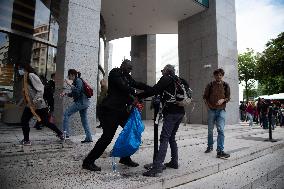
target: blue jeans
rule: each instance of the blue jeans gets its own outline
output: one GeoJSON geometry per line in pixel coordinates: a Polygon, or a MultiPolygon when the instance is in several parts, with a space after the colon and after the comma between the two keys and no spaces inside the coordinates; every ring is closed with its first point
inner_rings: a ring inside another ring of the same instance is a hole
{"type": "Polygon", "coordinates": [[[162,129],[160,136],[160,144],[158,153],[153,163],[153,167],[157,169],[162,169],[162,165],[165,159],[167,151],[168,145],[169,144],[170,144],[171,152],[171,162],[177,165],[178,163],[178,149],[177,144],[175,138],[176,133],[183,118],[184,114],[182,113],[180,114],[166,114],[164,117],[164,121],[162,129]]]}
{"type": "Polygon", "coordinates": [[[81,119],[82,125],[84,129],[86,136],[85,140],[92,140],[92,136],[88,123],[87,114],[87,110],[89,106],[89,101],[88,101],[84,103],[76,102],[74,104],[67,108],[65,112],[64,113],[63,126],[63,130],[66,131],[66,135],[70,136],[68,135],[70,134],[69,130],[69,119],[71,115],[79,111],[81,119]]]}
{"type": "Polygon", "coordinates": [[[217,142],[217,151],[223,151],[224,149],[224,140],[225,136],[224,136],[225,118],[226,114],[225,110],[221,109],[209,109],[208,112],[208,148],[213,148],[214,141],[213,140],[213,134],[214,124],[216,121],[217,133],[218,131],[217,142]]]}
{"type": "Polygon", "coordinates": [[[249,120],[249,126],[252,127],[253,125],[253,119],[252,114],[248,113],[247,112],[247,116],[249,120]]]}

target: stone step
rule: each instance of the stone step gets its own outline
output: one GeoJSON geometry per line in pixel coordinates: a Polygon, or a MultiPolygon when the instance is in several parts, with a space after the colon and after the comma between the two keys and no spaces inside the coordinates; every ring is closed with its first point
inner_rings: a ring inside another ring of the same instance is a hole
{"type": "MultiPolygon", "coordinates": [[[[206,147],[205,143],[206,139],[202,137],[198,138],[192,138],[178,141],[179,149],[179,160],[180,168],[176,170],[174,169],[168,169],[163,172],[160,177],[154,178],[143,177],[142,174],[145,170],[142,166],[152,161],[153,148],[142,148],[132,156],[133,160],[140,163],[140,166],[135,168],[129,168],[121,164],[117,163],[117,169],[120,173],[120,176],[116,176],[112,173],[111,162],[111,158],[106,155],[104,158],[99,158],[95,163],[102,168],[102,172],[96,173],[86,170],[82,170],[81,165],[84,158],[93,147],[94,144],[79,144],[79,138],[74,138],[75,143],[73,147],[64,151],[59,149],[55,152],[51,153],[32,153],[21,156],[12,156],[0,158],[1,169],[0,174],[0,183],[1,181],[1,175],[5,174],[5,182],[10,184],[8,188],[19,188],[23,186],[30,188],[37,186],[42,188],[111,188],[115,185],[117,189],[133,188],[163,188],[175,187],[208,176],[220,173],[231,168],[236,167],[269,154],[284,147],[283,135],[284,129],[277,129],[274,135],[276,139],[283,139],[275,143],[263,142],[267,135],[266,133],[254,135],[248,132],[244,134],[240,135],[236,132],[226,132],[225,149],[227,152],[231,153],[231,157],[227,160],[220,159],[216,158],[216,151],[205,155],[204,151],[206,147]],[[195,144],[195,142],[202,142],[198,145],[194,145],[190,146],[190,144],[195,144]],[[52,182],[55,180],[60,180],[60,182],[52,182]]],[[[170,150],[168,150],[167,156],[165,162],[169,161],[170,157],[170,150]]],[[[111,144],[109,150],[113,147],[111,144]]],[[[251,132],[256,132],[257,131],[251,130],[251,132]]],[[[213,148],[216,149],[216,144],[213,148]]]]}
{"type": "MultiPolygon", "coordinates": [[[[270,173],[270,175],[273,175],[271,179],[270,177],[270,180],[264,180],[263,184],[255,189],[283,189],[284,187],[284,168],[283,166],[270,173]]],[[[258,182],[257,180],[256,182],[258,182]]]]}
{"type": "MultiPolygon", "coordinates": [[[[81,145],[80,140],[76,138],[76,140],[68,140],[63,144],[59,141],[54,141],[51,139],[41,139],[38,137],[33,141],[32,146],[23,146],[15,143],[19,141],[2,142],[2,145],[0,149],[0,157],[20,155],[26,155],[30,153],[54,152],[65,150],[61,148],[72,148],[77,145],[81,145]]],[[[194,129],[187,129],[185,130],[178,131],[176,139],[179,146],[194,146],[199,145],[206,144],[207,136],[207,130],[203,132],[198,132],[192,133],[194,129]]],[[[247,137],[266,133],[266,131],[259,129],[252,129],[246,128],[239,127],[235,128],[231,128],[225,131],[232,134],[227,138],[236,137],[247,137]]],[[[145,133],[143,139],[142,137],[142,142],[141,149],[148,148],[153,148],[153,139],[149,139],[149,134],[145,133]]],[[[110,146],[112,147],[114,143],[120,132],[118,131],[112,142],[110,146]]],[[[99,138],[101,133],[97,133],[94,142],[99,138]]],[[[217,131],[215,129],[214,133],[214,137],[218,136],[217,135],[217,131]]],[[[109,152],[111,149],[109,148],[105,151],[109,152]]],[[[47,131],[52,135],[52,132],[47,131]]],[[[109,155],[105,155],[106,158],[109,155]]],[[[54,139],[57,140],[59,139],[54,139]]]]}
{"type": "Polygon", "coordinates": [[[203,178],[198,179],[188,183],[173,188],[176,189],[184,189],[191,188],[193,189],[206,187],[208,189],[218,188],[231,189],[242,189],[269,188],[273,188],[270,186],[274,185],[281,189],[283,189],[284,185],[282,185],[282,188],[278,186],[284,182],[279,179],[283,178],[284,170],[284,149],[282,148],[270,154],[265,155],[253,160],[231,168],[203,178]]]}
{"type": "MultiPolygon", "coordinates": [[[[230,189],[237,188],[241,188],[241,186],[245,184],[241,183],[234,185],[229,181],[231,175],[223,179],[223,183],[226,187],[219,183],[211,183],[211,188],[209,184],[209,181],[213,181],[215,179],[209,179],[209,180],[208,183],[205,182],[206,178],[212,177],[215,178],[214,175],[227,173],[225,171],[241,165],[245,166],[243,171],[245,172],[249,171],[245,167],[247,167],[246,163],[256,160],[265,156],[273,154],[273,153],[282,155],[278,159],[282,160],[280,166],[273,170],[272,170],[254,182],[247,184],[244,189],[251,188],[256,188],[250,186],[259,186],[265,182],[262,181],[267,181],[267,178],[274,176],[278,173],[283,170],[284,164],[284,142],[279,143],[279,144],[265,148],[252,151],[246,154],[239,157],[234,158],[230,158],[220,163],[218,163],[198,169],[190,171],[185,173],[181,173],[170,176],[166,176],[162,178],[158,179],[153,182],[144,183],[140,186],[136,186],[136,188],[171,188],[185,189],[190,188],[202,188],[206,185],[207,189],[219,187],[220,188],[226,188],[230,189]],[[197,181],[201,180],[197,187],[191,187],[192,183],[191,182],[197,181]]],[[[260,166],[261,164],[256,165],[260,166]]]]}

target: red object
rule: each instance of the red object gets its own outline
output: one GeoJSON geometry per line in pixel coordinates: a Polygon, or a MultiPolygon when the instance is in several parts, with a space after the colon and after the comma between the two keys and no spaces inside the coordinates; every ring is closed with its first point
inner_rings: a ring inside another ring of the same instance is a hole
{"type": "Polygon", "coordinates": [[[48,121],[51,123],[55,124],[55,119],[54,115],[50,114],[48,116],[48,121]]]}
{"type": "Polygon", "coordinates": [[[93,90],[89,84],[82,79],[83,83],[83,87],[86,95],[89,99],[90,98],[93,96],[93,90]]]}
{"type": "Polygon", "coordinates": [[[252,105],[250,103],[246,109],[246,113],[247,112],[253,115],[254,114],[254,110],[252,105]]]}
{"type": "Polygon", "coordinates": [[[135,105],[140,112],[142,111],[144,107],[143,103],[136,103],[135,105]]]}

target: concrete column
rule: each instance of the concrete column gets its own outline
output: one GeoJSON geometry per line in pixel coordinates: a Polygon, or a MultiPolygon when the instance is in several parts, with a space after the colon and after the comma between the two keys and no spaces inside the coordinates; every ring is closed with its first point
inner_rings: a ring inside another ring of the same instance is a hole
{"type": "Polygon", "coordinates": [[[228,124],[235,124],[239,122],[238,103],[239,98],[238,85],[237,56],[236,18],[235,5],[235,1],[219,0],[209,0],[209,9],[179,22],[179,39],[178,43],[179,45],[180,75],[189,81],[190,87],[192,88],[194,101],[196,103],[194,111],[189,116],[190,122],[206,124],[207,122],[207,109],[203,101],[202,96],[207,83],[214,79],[213,76],[213,71],[218,68],[223,68],[225,72],[224,80],[229,83],[231,90],[231,101],[227,104],[226,113],[227,111],[226,122],[228,124]]]}
{"type": "MultiPolygon", "coordinates": [[[[99,0],[86,1],[76,0],[62,0],[60,5],[59,32],[57,54],[56,86],[55,111],[56,121],[59,126],[62,126],[63,111],[72,103],[72,99],[67,97],[59,98],[58,94],[64,90],[69,91],[64,82],[64,80],[67,76],[68,69],[76,69],[82,73],[82,78],[91,85],[93,89],[97,88],[98,58],[99,39],[100,17],[101,1],[99,0]]],[[[70,125],[71,134],[75,135],[84,133],[79,114],[77,113],[71,117],[70,125]]],[[[93,131],[96,121],[95,117],[96,95],[90,99],[91,104],[88,110],[88,115],[89,125],[93,131]]]]}
{"type": "Polygon", "coordinates": [[[112,57],[113,47],[112,43],[108,42],[106,42],[106,45],[104,53],[104,65],[105,77],[104,77],[107,81],[108,75],[108,74],[110,71],[112,67],[112,57]]]}
{"type": "MultiPolygon", "coordinates": [[[[134,64],[133,70],[131,74],[133,78],[137,81],[143,82],[149,84],[147,85],[153,86],[156,82],[156,35],[142,35],[140,36],[135,36],[131,37],[131,58],[134,64]]],[[[153,119],[153,112],[150,108],[150,102],[146,102],[145,107],[142,113],[142,118],[145,119],[153,119]]]]}

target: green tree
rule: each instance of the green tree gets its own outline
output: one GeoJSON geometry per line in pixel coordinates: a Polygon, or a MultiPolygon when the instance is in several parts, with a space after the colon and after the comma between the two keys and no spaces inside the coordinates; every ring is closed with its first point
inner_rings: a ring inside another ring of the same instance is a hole
{"type": "Polygon", "coordinates": [[[247,101],[248,101],[251,89],[252,90],[255,86],[256,67],[257,69],[256,63],[257,61],[257,57],[252,49],[247,49],[247,51],[243,53],[238,55],[238,71],[240,84],[242,82],[244,82],[245,92],[245,96],[247,101]]]}
{"type": "Polygon", "coordinates": [[[283,32],[279,34],[277,38],[271,40],[266,44],[266,48],[261,55],[258,61],[257,66],[257,78],[262,87],[264,94],[271,94],[284,92],[284,32],[283,32]]]}

